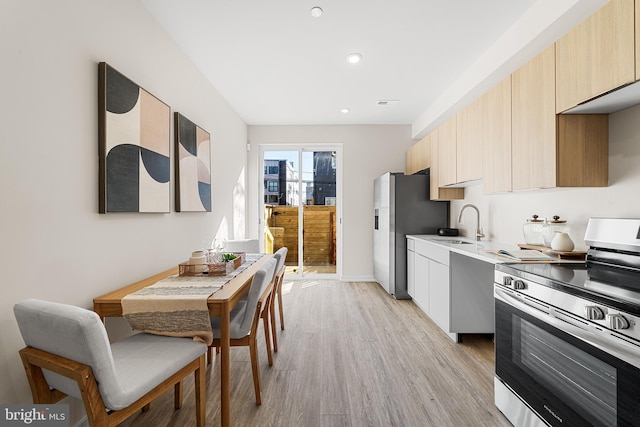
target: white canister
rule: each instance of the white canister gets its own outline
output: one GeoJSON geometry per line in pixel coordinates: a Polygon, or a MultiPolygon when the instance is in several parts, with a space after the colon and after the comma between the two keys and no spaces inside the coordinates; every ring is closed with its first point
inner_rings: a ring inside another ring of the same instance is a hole
{"type": "Polygon", "coordinates": [[[189,264],[197,266],[194,269],[196,273],[202,273],[207,271],[207,261],[206,256],[203,251],[194,251],[189,259],[189,264]]]}
{"type": "Polygon", "coordinates": [[[551,248],[556,251],[567,252],[573,251],[574,247],[574,243],[568,234],[564,232],[556,232],[551,242],[551,248]]]}

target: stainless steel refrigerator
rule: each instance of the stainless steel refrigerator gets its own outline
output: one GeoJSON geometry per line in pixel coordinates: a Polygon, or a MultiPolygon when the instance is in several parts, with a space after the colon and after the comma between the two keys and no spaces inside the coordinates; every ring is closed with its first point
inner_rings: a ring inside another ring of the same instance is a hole
{"type": "Polygon", "coordinates": [[[449,222],[449,202],[441,201],[430,201],[430,187],[428,170],[426,174],[405,175],[401,173],[387,173],[374,180],[374,219],[373,242],[374,276],[376,281],[390,294],[399,299],[410,299],[407,289],[407,250],[406,235],[427,234],[436,234],[438,228],[447,227],[449,222]]]}

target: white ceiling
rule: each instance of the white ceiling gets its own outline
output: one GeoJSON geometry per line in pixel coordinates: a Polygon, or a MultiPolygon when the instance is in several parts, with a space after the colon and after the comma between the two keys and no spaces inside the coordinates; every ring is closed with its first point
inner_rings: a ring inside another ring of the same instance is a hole
{"type": "Polygon", "coordinates": [[[533,5],[547,0],[275,0],[140,0],[186,54],[244,120],[248,125],[375,124],[412,124],[488,51],[533,5]],[[363,61],[354,65],[346,62],[346,56],[353,52],[362,53],[363,61]],[[319,18],[311,17],[310,9],[319,5],[325,13],[319,18]],[[379,106],[375,102],[382,99],[399,100],[397,105],[379,106]],[[352,110],[347,115],[340,112],[343,106],[352,110]]]}

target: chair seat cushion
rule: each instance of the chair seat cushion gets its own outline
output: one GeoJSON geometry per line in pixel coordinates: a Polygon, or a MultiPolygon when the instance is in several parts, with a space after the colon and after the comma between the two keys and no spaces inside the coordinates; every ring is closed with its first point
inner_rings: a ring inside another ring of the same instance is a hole
{"type": "Polygon", "coordinates": [[[161,383],[173,374],[206,352],[207,346],[190,338],[159,336],[144,333],[140,333],[111,345],[115,367],[115,372],[120,390],[101,390],[106,408],[114,410],[125,408],[161,383]]]}
{"type": "MultiPolygon", "coordinates": [[[[246,298],[240,300],[230,313],[230,338],[235,339],[242,338],[247,335],[246,332],[240,330],[242,318],[243,318],[247,302],[246,298]]],[[[214,339],[220,339],[220,317],[216,316],[211,318],[211,323],[213,335],[214,339]]]]}

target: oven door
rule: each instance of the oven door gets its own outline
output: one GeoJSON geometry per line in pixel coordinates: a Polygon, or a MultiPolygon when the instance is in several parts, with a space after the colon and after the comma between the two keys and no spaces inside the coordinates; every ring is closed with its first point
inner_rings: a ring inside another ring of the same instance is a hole
{"type": "MultiPolygon", "coordinates": [[[[522,297],[511,290],[495,285],[495,327],[496,375],[540,417],[551,426],[617,426],[640,425],[640,372],[638,367],[626,362],[606,351],[607,344],[597,332],[576,326],[567,318],[561,320],[562,315],[527,297],[522,297]]],[[[634,349],[625,344],[618,348],[612,342],[611,347],[625,354],[625,359],[630,360],[635,353],[636,365],[640,365],[640,348],[634,349]]]]}

